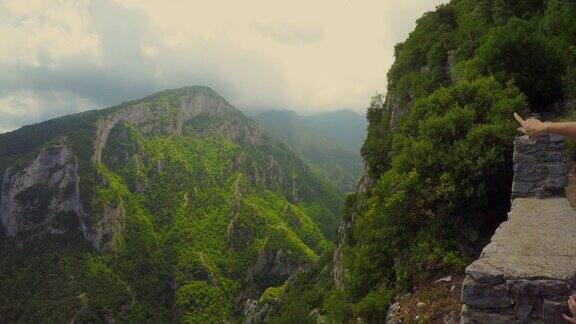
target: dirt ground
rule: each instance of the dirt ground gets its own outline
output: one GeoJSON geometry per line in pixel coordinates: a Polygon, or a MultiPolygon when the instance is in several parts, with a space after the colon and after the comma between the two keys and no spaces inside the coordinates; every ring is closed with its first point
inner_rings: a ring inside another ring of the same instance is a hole
{"type": "Polygon", "coordinates": [[[460,312],[461,308],[460,300],[461,288],[464,276],[460,274],[456,275],[451,275],[449,282],[445,276],[444,280],[420,282],[417,286],[414,293],[399,296],[396,301],[398,306],[394,318],[402,323],[459,323],[460,312]]]}

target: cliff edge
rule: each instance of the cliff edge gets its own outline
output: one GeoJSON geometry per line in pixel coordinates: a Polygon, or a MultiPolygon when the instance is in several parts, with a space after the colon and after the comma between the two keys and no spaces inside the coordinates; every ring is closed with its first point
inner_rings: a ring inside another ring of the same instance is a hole
{"type": "Polygon", "coordinates": [[[576,252],[573,248],[576,231],[576,213],[565,195],[567,183],[567,164],[562,151],[564,147],[563,138],[556,136],[546,136],[533,141],[524,136],[515,139],[514,164],[514,180],[512,190],[512,204],[507,221],[503,222],[496,231],[489,244],[483,249],[480,258],[467,267],[466,274],[462,289],[462,323],[563,323],[562,313],[569,314],[566,302],[567,297],[576,285],[576,252]]]}

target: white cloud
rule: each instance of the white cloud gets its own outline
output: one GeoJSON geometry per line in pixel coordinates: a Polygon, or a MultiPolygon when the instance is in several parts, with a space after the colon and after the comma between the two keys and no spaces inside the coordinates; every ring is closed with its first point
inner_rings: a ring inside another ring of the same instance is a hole
{"type": "Polygon", "coordinates": [[[255,25],[256,30],[266,37],[268,37],[280,43],[291,45],[300,45],[318,42],[322,40],[323,36],[323,32],[321,28],[310,26],[300,26],[283,22],[274,22],[265,24],[261,23],[255,25]]]}
{"type": "Polygon", "coordinates": [[[142,50],[145,56],[152,57],[154,57],[158,55],[158,47],[151,45],[146,45],[142,47],[142,50]]]}
{"type": "MultiPolygon", "coordinates": [[[[60,97],[71,101],[61,113],[75,112],[73,105],[82,105],[79,98],[95,105],[108,106],[164,89],[196,84],[204,84],[212,87],[240,108],[289,108],[305,113],[345,108],[363,111],[373,93],[386,90],[386,71],[393,61],[393,48],[396,43],[406,38],[416,19],[426,11],[445,1],[397,0],[296,0],[288,1],[250,0],[242,1],[214,0],[210,1],[186,0],[75,0],[0,0],[0,77],[0,120],[8,115],[22,123],[53,115],[42,113],[51,106],[41,103],[48,93],[61,93],[60,97]],[[21,104],[15,105],[14,98],[19,98],[21,104]],[[9,106],[5,98],[12,98],[9,106]],[[24,100],[29,94],[31,102],[24,100]]],[[[15,127],[21,124],[7,126],[2,122],[0,127],[15,127]]]]}
{"type": "Polygon", "coordinates": [[[19,126],[26,124],[38,122],[64,114],[79,112],[95,108],[95,104],[84,98],[78,97],[66,92],[34,92],[26,90],[15,92],[0,99],[0,116],[3,116],[0,120],[0,133],[13,130],[19,126]]]}
{"type": "Polygon", "coordinates": [[[0,44],[0,62],[5,63],[38,66],[43,65],[51,67],[57,67],[61,61],[74,57],[81,57],[88,63],[96,64],[100,63],[100,47],[98,35],[90,30],[91,20],[87,1],[37,1],[5,0],[0,2],[0,34],[3,38],[0,44]]]}

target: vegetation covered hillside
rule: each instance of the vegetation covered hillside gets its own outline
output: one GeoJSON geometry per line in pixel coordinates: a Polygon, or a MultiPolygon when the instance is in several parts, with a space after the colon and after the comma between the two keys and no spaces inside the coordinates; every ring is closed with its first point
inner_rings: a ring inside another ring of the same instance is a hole
{"type": "Polygon", "coordinates": [[[331,250],[341,198],[339,191],[319,178],[282,144],[272,140],[252,121],[210,89],[202,86],[166,91],[112,108],[63,117],[0,135],[0,172],[3,176],[0,206],[0,312],[3,322],[151,322],[217,323],[241,316],[246,303],[282,289],[284,282],[291,274],[316,262],[322,254],[331,250]]]}
{"type": "Polygon", "coordinates": [[[344,192],[353,192],[361,172],[361,161],[360,150],[366,127],[366,123],[363,117],[351,111],[337,111],[308,116],[301,116],[291,111],[284,110],[280,111],[266,111],[253,117],[265,130],[286,143],[318,172],[344,192]]]}
{"type": "Polygon", "coordinates": [[[362,150],[367,169],[357,192],[348,196],[345,219],[340,231],[340,244],[335,253],[331,272],[315,278],[316,283],[297,286],[285,293],[279,318],[293,318],[297,312],[295,305],[308,308],[301,316],[310,316],[310,311],[337,321],[354,321],[359,317],[370,322],[382,322],[396,293],[411,291],[418,281],[462,270],[486,243],[499,223],[504,220],[509,207],[512,172],[512,141],[517,132],[512,112],[528,115],[532,111],[553,117],[571,109],[576,89],[576,9],[573,0],[553,0],[506,1],[498,0],[453,0],[420,18],[406,41],[395,46],[395,63],[388,72],[387,96],[374,96],[368,110],[368,134],[362,150]]]}

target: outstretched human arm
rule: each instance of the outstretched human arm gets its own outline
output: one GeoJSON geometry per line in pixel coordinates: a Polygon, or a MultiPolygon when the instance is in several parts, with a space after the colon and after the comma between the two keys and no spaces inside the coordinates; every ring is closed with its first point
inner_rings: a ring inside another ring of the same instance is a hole
{"type": "Polygon", "coordinates": [[[517,129],[521,132],[532,137],[536,137],[543,134],[552,133],[568,137],[576,138],[576,122],[542,122],[535,118],[530,118],[525,120],[520,117],[517,113],[514,113],[514,116],[520,125],[521,126],[517,129]]]}

